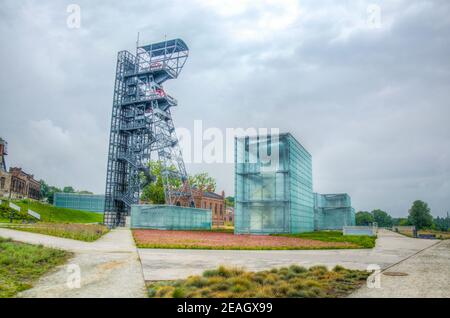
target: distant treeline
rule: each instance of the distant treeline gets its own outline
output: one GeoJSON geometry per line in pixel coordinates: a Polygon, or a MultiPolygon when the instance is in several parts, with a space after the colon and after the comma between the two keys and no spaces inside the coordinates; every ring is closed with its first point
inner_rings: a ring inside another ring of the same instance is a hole
{"type": "Polygon", "coordinates": [[[388,212],[378,209],[374,210],[370,212],[366,211],[360,211],[356,213],[356,225],[366,226],[375,223],[380,227],[404,226],[413,225],[418,229],[431,229],[441,231],[450,231],[450,218],[448,212],[446,217],[439,217],[433,218],[428,204],[420,200],[415,200],[411,207],[407,218],[393,218],[388,212]]]}
{"type": "Polygon", "coordinates": [[[67,193],[72,193],[89,194],[93,194],[92,192],[84,190],[80,190],[78,191],[73,188],[75,187],[70,186],[66,186],[62,189],[55,186],[48,185],[44,180],[40,180],[41,188],[41,198],[43,201],[47,201],[48,203],[53,204],[53,199],[54,193],[62,192],[67,193]]]}

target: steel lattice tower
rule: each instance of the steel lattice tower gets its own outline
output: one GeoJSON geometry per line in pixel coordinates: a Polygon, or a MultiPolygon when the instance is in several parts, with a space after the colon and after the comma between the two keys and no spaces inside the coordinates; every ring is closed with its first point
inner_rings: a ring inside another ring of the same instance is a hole
{"type": "Polygon", "coordinates": [[[167,80],[177,78],[183,67],[188,57],[188,46],[180,39],[176,39],[137,47],[135,56],[126,50],[118,53],[113,103],[106,182],[104,223],[110,227],[123,226],[125,222],[125,216],[129,215],[131,204],[138,204],[142,188],[155,178],[150,174],[148,161],[160,161],[162,165],[162,173],[166,204],[172,205],[179,204],[181,199],[193,206],[192,194],[171,114],[171,107],[176,106],[178,101],[165,93],[162,84],[167,80]]]}

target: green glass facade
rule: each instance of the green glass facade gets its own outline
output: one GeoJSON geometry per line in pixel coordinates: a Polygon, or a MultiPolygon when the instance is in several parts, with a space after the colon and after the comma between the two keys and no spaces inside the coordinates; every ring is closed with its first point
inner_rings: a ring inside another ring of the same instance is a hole
{"type": "Polygon", "coordinates": [[[351,197],[347,194],[322,194],[314,193],[315,228],[315,230],[342,230],[344,226],[355,226],[355,211],[351,205],[351,197]]]}
{"type": "Polygon", "coordinates": [[[72,193],[54,193],[54,206],[64,208],[94,212],[100,213],[104,213],[105,195],[96,195],[72,193]]]}
{"type": "Polygon", "coordinates": [[[309,232],[314,230],[314,201],[312,187],[312,158],[306,149],[290,134],[281,134],[274,136],[243,137],[235,139],[235,234],[242,234],[248,233],[255,234],[291,233],[309,232]]]}
{"type": "Polygon", "coordinates": [[[131,210],[131,227],[137,229],[149,229],[172,230],[209,230],[212,226],[212,211],[210,210],[166,205],[132,205],[131,210]]]}

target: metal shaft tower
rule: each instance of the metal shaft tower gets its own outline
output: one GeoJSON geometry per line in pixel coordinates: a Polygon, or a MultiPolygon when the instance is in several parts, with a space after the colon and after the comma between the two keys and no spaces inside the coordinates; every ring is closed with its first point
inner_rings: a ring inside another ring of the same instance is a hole
{"type": "Polygon", "coordinates": [[[137,47],[135,56],[126,50],[118,53],[113,103],[106,182],[104,223],[110,227],[121,226],[125,225],[125,216],[129,215],[131,204],[138,204],[142,188],[154,179],[149,170],[148,161],[159,161],[162,165],[162,174],[166,204],[173,205],[183,202],[193,205],[192,194],[171,114],[171,108],[177,105],[177,101],[172,97],[166,94],[162,85],[167,80],[177,78],[185,63],[188,56],[188,46],[180,39],[166,41],[137,47]]]}

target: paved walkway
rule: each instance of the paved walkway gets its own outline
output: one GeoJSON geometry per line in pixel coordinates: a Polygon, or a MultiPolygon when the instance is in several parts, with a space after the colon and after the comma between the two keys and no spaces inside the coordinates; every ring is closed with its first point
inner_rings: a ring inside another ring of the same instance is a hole
{"type": "Polygon", "coordinates": [[[138,249],[144,273],[145,280],[165,280],[185,278],[190,275],[199,274],[208,269],[214,268],[220,265],[225,265],[243,267],[253,271],[297,264],[305,266],[324,265],[331,268],[338,264],[348,268],[366,270],[368,265],[376,264],[384,268],[396,263],[415,253],[438,242],[434,240],[413,239],[385,230],[379,230],[376,247],[372,249],[344,250],[314,250],[262,251],[216,250],[185,250],[163,249],[138,249]]]}
{"type": "Polygon", "coordinates": [[[34,287],[19,294],[18,297],[74,297],[78,298],[91,297],[146,297],[146,293],[141,264],[130,230],[126,229],[114,229],[95,242],[85,242],[32,233],[0,228],[0,237],[11,238],[17,241],[57,248],[74,252],[74,257],[66,264],[58,267],[53,271],[44,276],[36,283],[34,287]],[[67,283],[73,275],[75,266],[79,266],[81,277],[81,288],[69,288],[67,283]]]}
{"type": "Polygon", "coordinates": [[[407,276],[388,276],[381,273],[380,282],[380,288],[368,288],[365,286],[350,296],[352,297],[399,298],[411,297],[416,298],[438,297],[450,298],[450,239],[439,243],[421,252],[414,255],[387,269],[385,272],[398,272],[407,274],[407,276]]]}

